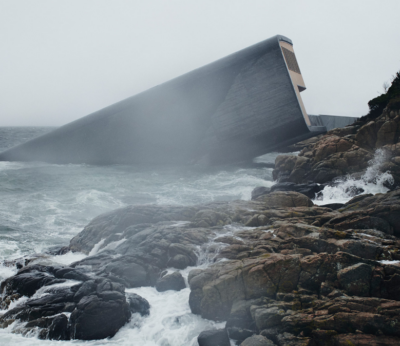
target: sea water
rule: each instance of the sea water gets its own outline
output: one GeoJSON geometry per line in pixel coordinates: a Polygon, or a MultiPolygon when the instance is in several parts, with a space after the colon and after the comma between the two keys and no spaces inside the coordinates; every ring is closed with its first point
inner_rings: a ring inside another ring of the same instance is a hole
{"type": "MultiPolygon", "coordinates": [[[[68,245],[70,239],[83,229],[93,218],[102,213],[128,205],[151,204],[191,205],[216,201],[228,201],[238,199],[249,200],[254,186],[273,186],[272,169],[263,167],[246,167],[235,165],[214,168],[186,167],[160,167],[124,165],[96,166],[81,164],[60,165],[37,162],[0,162],[0,263],[25,256],[44,252],[51,247],[68,245]]],[[[62,342],[38,340],[35,332],[25,337],[11,332],[17,327],[15,323],[5,329],[0,329],[0,345],[107,345],[176,346],[197,346],[197,336],[203,330],[224,326],[191,314],[188,302],[190,290],[159,292],[149,286],[130,290],[146,298],[151,306],[150,317],[135,316],[111,339],[83,342],[78,340],[62,342]]],[[[51,130],[51,128],[0,128],[0,152],[51,130]]],[[[347,201],[351,197],[343,187],[349,180],[332,188],[325,188],[318,204],[347,201]]],[[[354,184],[362,184],[367,192],[387,192],[383,184],[384,179],[372,181],[365,179],[350,182],[354,184]]],[[[45,259],[65,266],[86,256],[79,253],[70,253],[60,256],[52,256],[45,259]]],[[[211,261],[206,248],[199,249],[199,266],[206,267],[211,261]]],[[[0,281],[16,273],[15,267],[0,266],[0,281]]],[[[273,163],[278,153],[273,153],[257,158],[257,162],[273,163]]],[[[192,267],[181,272],[186,279],[192,267]]],[[[224,232],[233,232],[228,226],[224,232]]]]}
{"type": "MultiPolygon", "coordinates": [[[[250,200],[252,189],[256,186],[272,186],[272,168],[249,168],[238,166],[229,166],[207,169],[196,167],[161,167],[118,165],[104,166],[94,166],[83,164],[72,164],[62,165],[37,162],[0,162],[0,263],[25,256],[44,252],[52,246],[67,246],[71,238],[81,231],[86,224],[99,214],[129,205],[151,204],[191,205],[216,201],[228,201],[238,199],[250,200]]],[[[11,331],[17,327],[14,323],[6,329],[0,329],[0,345],[58,345],[62,344],[85,345],[99,345],[184,346],[197,345],[197,335],[203,330],[224,326],[191,314],[188,302],[190,290],[187,288],[179,292],[170,291],[161,293],[150,287],[127,290],[137,293],[147,299],[151,306],[150,316],[143,318],[137,315],[111,339],[88,342],[74,341],[60,342],[38,340],[35,333],[24,337],[11,331]]],[[[51,128],[0,128],[0,152],[32,138],[48,132],[51,128]]],[[[84,257],[86,255],[69,253],[61,256],[53,256],[45,260],[66,265],[84,257]]],[[[0,281],[16,273],[15,267],[0,266],[0,281]]],[[[258,159],[259,162],[274,162],[276,154],[270,154],[258,159]]],[[[205,267],[209,263],[199,251],[202,259],[200,265],[205,267]]],[[[181,273],[186,278],[191,267],[181,273]]]]}

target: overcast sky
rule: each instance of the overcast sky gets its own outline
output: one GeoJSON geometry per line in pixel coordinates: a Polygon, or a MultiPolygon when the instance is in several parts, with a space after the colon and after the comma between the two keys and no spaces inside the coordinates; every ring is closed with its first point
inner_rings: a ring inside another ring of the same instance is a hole
{"type": "Polygon", "coordinates": [[[400,69],[400,0],[351,0],[341,1],[301,0],[283,1],[261,0],[60,0],[0,0],[0,126],[58,126],[69,122],[144,90],[277,34],[285,35],[291,39],[307,88],[302,95],[308,113],[359,116],[368,113],[367,101],[383,92],[382,84],[400,69]]]}

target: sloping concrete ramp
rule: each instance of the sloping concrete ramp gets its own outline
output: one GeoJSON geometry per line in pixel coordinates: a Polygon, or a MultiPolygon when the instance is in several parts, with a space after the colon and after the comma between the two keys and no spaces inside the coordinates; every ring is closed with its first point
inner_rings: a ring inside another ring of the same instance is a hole
{"type": "Polygon", "coordinates": [[[309,118],[313,126],[325,126],[327,131],[337,128],[342,128],[349,125],[353,124],[358,118],[359,117],[340,116],[328,115],[309,115],[309,118]]]}
{"type": "Polygon", "coordinates": [[[42,161],[54,163],[119,164],[146,163],[167,164],[201,162],[215,164],[250,160],[254,157],[325,131],[324,126],[311,126],[299,94],[305,87],[294,53],[291,39],[278,35],[205,66],[117,103],[61,127],[43,136],[8,150],[0,155],[0,161],[42,161]]]}

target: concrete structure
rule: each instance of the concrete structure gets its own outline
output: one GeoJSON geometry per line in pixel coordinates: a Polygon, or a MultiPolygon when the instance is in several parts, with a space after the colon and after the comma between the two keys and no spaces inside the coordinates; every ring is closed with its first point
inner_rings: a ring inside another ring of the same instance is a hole
{"type": "Polygon", "coordinates": [[[96,112],[57,129],[52,132],[0,154],[0,160],[39,161],[62,163],[110,164],[117,163],[155,163],[159,164],[174,163],[206,162],[212,164],[248,160],[284,145],[288,145],[325,131],[325,127],[311,122],[305,110],[300,94],[306,88],[295,56],[291,39],[278,35],[212,63],[96,112]]]}
{"type": "Polygon", "coordinates": [[[353,123],[359,118],[355,117],[339,116],[328,115],[309,115],[309,118],[313,126],[325,126],[327,131],[331,130],[335,128],[339,128],[344,127],[353,123]]]}

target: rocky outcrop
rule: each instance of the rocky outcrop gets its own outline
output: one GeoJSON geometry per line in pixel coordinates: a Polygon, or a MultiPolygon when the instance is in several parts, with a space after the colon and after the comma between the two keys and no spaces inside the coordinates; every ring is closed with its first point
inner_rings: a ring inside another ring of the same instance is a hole
{"type": "MultiPolygon", "coordinates": [[[[89,277],[75,269],[66,267],[53,267],[34,265],[23,268],[14,276],[9,278],[2,283],[3,297],[14,297],[14,299],[26,294],[32,298],[8,311],[0,317],[0,326],[5,327],[17,320],[27,323],[15,331],[24,334],[28,333],[35,328],[40,328],[39,337],[43,339],[63,340],[78,339],[86,340],[101,339],[114,336],[117,331],[128,321],[132,313],[136,312],[143,313],[143,309],[140,309],[140,304],[131,304],[127,302],[124,292],[126,287],[103,278],[89,277]],[[80,278],[81,283],[69,286],[54,286],[57,284],[66,282],[66,277],[80,278]],[[48,280],[43,280],[44,276],[48,280]],[[60,277],[64,279],[56,279],[60,277]]],[[[138,296],[135,298],[143,303],[144,299],[138,296]]]]}
{"type": "Polygon", "coordinates": [[[175,272],[170,274],[166,275],[159,279],[156,283],[156,287],[157,291],[162,292],[169,290],[172,290],[179,291],[187,287],[186,286],[184,279],[180,273],[179,272],[175,272]]]}
{"type": "Polygon", "coordinates": [[[260,196],[252,201],[219,202],[191,207],[168,207],[150,206],[128,207],[98,217],[71,241],[70,248],[92,254],[83,260],[66,267],[38,265],[28,261],[26,267],[22,261],[17,264],[22,267],[17,274],[2,283],[2,308],[6,309],[11,302],[24,295],[31,298],[10,309],[0,317],[0,326],[5,327],[17,319],[21,323],[15,332],[27,333],[34,328],[40,328],[40,337],[59,340],[77,338],[86,340],[111,337],[125,324],[133,313],[149,315],[150,304],[138,295],[125,293],[125,287],[154,286],[160,291],[185,288],[185,283],[180,273],[164,275],[167,268],[182,269],[196,264],[199,247],[206,248],[212,238],[215,263],[205,269],[193,269],[188,278],[190,289],[189,304],[192,312],[208,319],[227,322],[223,332],[239,344],[312,345],[344,345],[348,342],[369,343],[379,345],[392,345],[400,339],[400,267],[395,261],[400,261],[400,189],[383,194],[356,196],[347,203],[334,208],[314,205],[308,197],[295,191],[274,191],[260,196]]]}
{"type": "Polygon", "coordinates": [[[301,184],[297,184],[289,182],[284,182],[282,183],[278,183],[274,184],[271,188],[268,188],[260,186],[255,188],[252,192],[252,200],[255,200],[264,195],[266,195],[272,192],[279,191],[286,191],[297,192],[308,197],[308,198],[313,199],[315,198],[317,193],[321,191],[325,186],[315,183],[301,184]]]}
{"type": "Polygon", "coordinates": [[[275,208],[278,207],[309,207],[313,205],[313,202],[306,196],[300,193],[291,191],[276,191],[268,194],[262,195],[256,199],[262,201],[265,207],[275,208]]]}
{"type": "Polygon", "coordinates": [[[323,184],[327,183],[338,177],[363,171],[368,167],[368,162],[373,159],[376,150],[380,149],[387,154],[386,163],[379,168],[382,172],[389,172],[394,178],[396,187],[400,182],[400,152],[397,147],[400,136],[400,109],[387,107],[379,117],[372,119],[366,117],[356,121],[353,125],[340,129],[332,130],[314,140],[305,141],[304,145],[298,144],[301,150],[298,156],[281,155],[276,158],[273,174],[274,179],[281,183],[286,182],[301,184],[311,182],[323,184]]]}
{"type": "Polygon", "coordinates": [[[230,343],[229,338],[225,329],[215,329],[217,330],[212,330],[204,331],[200,334],[198,338],[198,342],[199,346],[230,346],[230,343]]]}
{"type": "Polygon", "coordinates": [[[138,313],[142,316],[146,316],[150,314],[150,305],[147,300],[138,295],[134,293],[128,293],[127,295],[126,293],[127,300],[129,304],[130,308],[132,314],[137,313],[138,313]]]}
{"type": "Polygon", "coordinates": [[[188,277],[191,290],[189,302],[192,311],[206,318],[218,321],[227,320],[226,328],[230,337],[241,342],[255,334],[261,334],[276,345],[345,345],[347,341],[369,342],[381,345],[389,345],[400,341],[400,331],[397,327],[400,302],[400,266],[386,262],[400,259],[399,247],[400,243],[397,237],[397,209],[400,205],[400,191],[394,191],[386,194],[358,196],[337,210],[317,206],[268,209],[255,215],[248,221],[254,228],[250,230],[238,231],[234,234],[242,243],[234,243],[227,239],[220,239],[229,245],[222,250],[219,256],[231,260],[218,262],[204,270],[193,270],[188,277]]]}
{"type": "Polygon", "coordinates": [[[239,345],[244,346],[273,346],[275,345],[272,341],[261,335],[255,335],[248,338],[239,345]]]}

